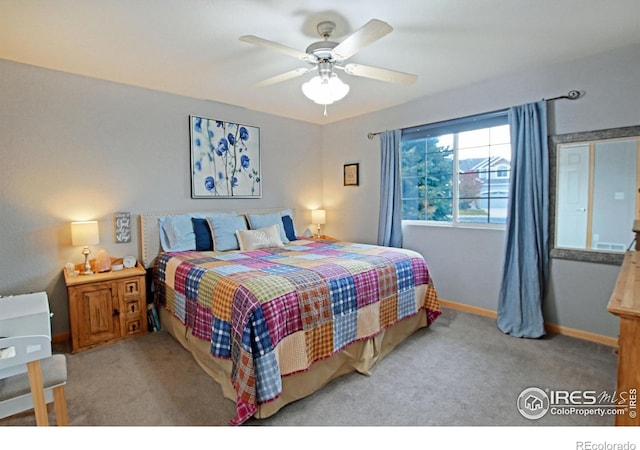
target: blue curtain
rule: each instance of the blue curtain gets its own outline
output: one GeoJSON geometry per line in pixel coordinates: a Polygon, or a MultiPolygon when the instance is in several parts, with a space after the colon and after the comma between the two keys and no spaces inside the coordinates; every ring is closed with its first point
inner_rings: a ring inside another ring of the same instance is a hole
{"type": "Polygon", "coordinates": [[[401,130],[393,130],[391,131],[386,131],[380,134],[381,159],[381,173],[380,206],[378,234],[378,244],[383,246],[402,247],[402,210],[400,164],[400,152],[401,130]]]}
{"type": "Polygon", "coordinates": [[[512,153],[510,192],[506,230],[504,264],[499,298],[497,323],[500,330],[515,337],[536,338],[545,335],[542,302],[546,291],[548,275],[549,233],[548,229],[549,169],[549,161],[547,141],[547,122],[546,101],[533,103],[510,108],[509,113],[512,153]]]}

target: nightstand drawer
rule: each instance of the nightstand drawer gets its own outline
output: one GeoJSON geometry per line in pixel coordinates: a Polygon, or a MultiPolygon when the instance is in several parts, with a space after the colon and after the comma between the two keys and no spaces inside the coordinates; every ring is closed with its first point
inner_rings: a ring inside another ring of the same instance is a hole
{"type": "Polygon", "coordinates": [[[143,308],[139,299],[129,299],[125,301],[126,308],[125,306],[125,312],[127,316],[127,317],[136,316],[141,316],[143,308]]]}
{"type": "Polygon", "coordinates": [[[126,324],[125,329],[127,334],[130,335],[136,334],[146,330],[143,327],[143,323],[141,318],[137,318],[139,319],[135,319],[127,321],[126,324]]]}
{"type": "Polygon", "coordinates": [[[139,279],[133,279],[129,280],[125,280],[124,283],[124,292],[125,296],[138,295],[140,294],[141,290],[141,285],[140,287],[141,280],[139,279]]]}

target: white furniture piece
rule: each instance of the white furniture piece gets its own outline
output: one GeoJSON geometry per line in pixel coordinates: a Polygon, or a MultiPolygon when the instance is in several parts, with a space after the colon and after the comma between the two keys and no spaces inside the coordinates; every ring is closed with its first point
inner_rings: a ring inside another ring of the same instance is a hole
{"type": "Polygon", "coordinates": [[[61,354],[52,355],[51,344],[50,312],[46,292],[34,293],[0,298],[0,419],[34,408],[37,426],[49,425],[46,403],[54,402],[57,425],[68,425],[68,420],[64,390],[67,378],[66,361],[65,355],[61,354]]]}

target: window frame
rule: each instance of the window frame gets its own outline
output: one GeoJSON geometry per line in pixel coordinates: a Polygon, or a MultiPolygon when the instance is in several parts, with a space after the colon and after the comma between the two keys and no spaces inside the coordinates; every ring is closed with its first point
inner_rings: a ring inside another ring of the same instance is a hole
{"type": "MultiPolygon", "coordinates": [[[[452,175],[456,181],[452,185],[452,221],[445,221],[410,219],[402,219],[403,224],[415,226],[474,228],[504,230],[506,227],[506,223],[463,222],[459,221],[459,170],[458,159],[459,149],[457,143],[458,133],[497,126],[509,125],[508,116],[508,109],[505,109],[469,116],[403,129],[401,136],[401,145],[409,141],[415,141],[454,133],[453,160],[453,168],[452,175]]],[[[495,177],[500,171],[495,170],[495,177]]],[[[510,166],[507,170],[511,174],[510,166]]],[[[499,179],[510,178],[506,176],[499,179]]],[[[489,177],[492,172],[488,171],[489,177]]]]}

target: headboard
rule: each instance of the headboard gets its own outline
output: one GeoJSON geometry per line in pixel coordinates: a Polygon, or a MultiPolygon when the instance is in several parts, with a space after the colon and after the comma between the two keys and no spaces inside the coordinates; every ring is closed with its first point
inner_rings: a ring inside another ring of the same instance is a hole
{"type": "Polygon", "coordinates": [[[239,215],[252,214],[262,214],[279,212],[285,209],[291,209],[294,216],[293,219],[296,223],[296,213],[295,209],[282,207],[283,208],[253,209],[242,210],[238,209],[224,210],[212,210],[204,212],[181,211],[155,212],[144,213],[140,214],[141,251],[142,257],[142,262],[145,268],[152,268],[156,257],[161,252],[159,226],[158,220],[162,217],[169,216],[174,216],[184,214],[200,214],[204,215],[219,212],[235,212],[239,215]]]}

